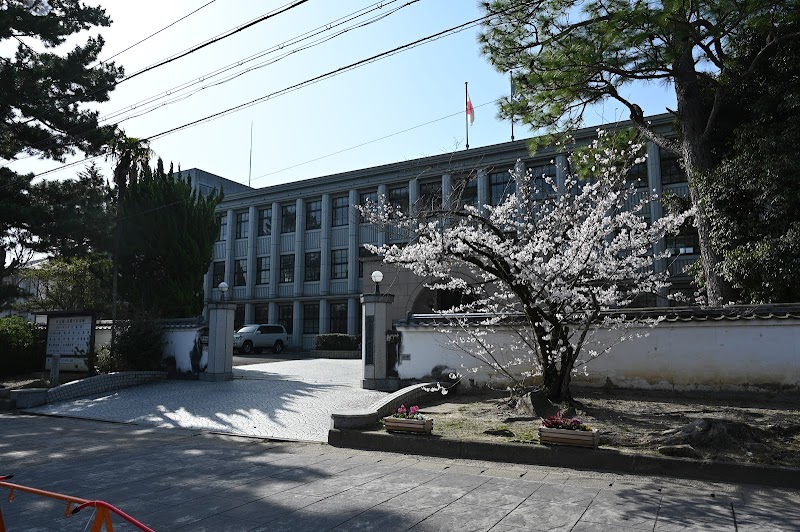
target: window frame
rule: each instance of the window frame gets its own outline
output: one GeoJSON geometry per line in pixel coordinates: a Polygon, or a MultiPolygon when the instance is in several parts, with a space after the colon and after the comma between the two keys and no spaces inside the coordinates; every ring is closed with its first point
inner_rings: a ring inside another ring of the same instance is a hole
{"type": "Polygon", "coordinates": [[[271,261],[271,256],[265,256],[261,257],[256,257],[256,278],[255,283],[257,286],[270,285],[271,261]],[[266,268],[263,267],[266,262],[266,268]]]}
{"type": "Polygon", "coordinates": [[[291,254],[284,254],[280,255],[279,284],[288,284],[294,282],[295,256],[292,252],[291,254]]]}
{"type": "Polygon", "coordinates": [[[347,248],[331,249],[330,280],[348,279],[348,263],[347,248]]]}
{"type": "Polygon", "coordinates": [[[332,218],[331,222],[333,227],[340,227],[348,225],[349,221],[349,196],[339,196],[332,198],[332,205],[331,214],[332,218]]]}
{"type": "Polygon", "coordinates": [[[296,224],[297,210],[295,204],[286,204],[281,206],[281,234],[287,234],[296,232],[296,224]]]}
{"type": "Polygon", "coordinates": [[[259,209],[258,214],[258,236],[270,236],[272,232],[272,209],[273,208],[269,207],[259,209]]]}
{"type": "Polygon", "coordinates": [[[314,200],[306,203],[306,207],[305,230],[316,230],[321,229],[322,217],[322,200],[314,200]]]}

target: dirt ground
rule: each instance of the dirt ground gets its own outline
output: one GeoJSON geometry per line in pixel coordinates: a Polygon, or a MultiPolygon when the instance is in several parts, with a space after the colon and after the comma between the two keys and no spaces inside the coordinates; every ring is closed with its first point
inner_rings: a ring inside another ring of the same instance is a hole
{"type": "MultiPolygon", "coordinates": [[[[800,467],[800,396],[782,394],[680,393],[614,390],[575,390],[574,395],[579,404],[576,417],[600,432],[600,446],[639,453],[664,454],[722,461],[745,462],[800,467]]],[[[519,409],[511,408],[507,396],[463,394],[443,396],[441,401],[423,408],[421,412],[434,420],[434,434],[447,438],[496,442],[516,442],[538,444],[538,429],[541,424],[540,418],[526,417],[519,409]]]]}

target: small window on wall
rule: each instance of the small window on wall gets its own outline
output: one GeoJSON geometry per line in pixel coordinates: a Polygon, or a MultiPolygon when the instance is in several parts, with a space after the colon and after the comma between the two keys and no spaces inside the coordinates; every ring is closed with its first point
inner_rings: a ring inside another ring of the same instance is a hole
{"type": "Polygon", "coordinates": [[[246,286],[247,268],[247,259],[239,259],[235,261],[234,276],[234,286],[246,286]]]}
{"type": "Polygon", "coordinates": [[[256,264],[257,268],[256,275],[256,285],[265,285],[269,284],[270,280],[270,257],[258,257],[256,264]]]}
{"type": "Polygon", "coordinates": [[[280,255],[280,283],[290,283],[294,282],[295,254],[288,255],[280,255]]]}
{"type": "Polygon", "coordinates": [[[319,313],[320,307],[319,303],[306,303],[303,307],[303,334],[319,334],[319,313]]]}
{"type": "Polygon", "coordinates": [[[237,330],[241,328],[241,327],[245,325],[245,305],[236,305],[234,316],[234,329],[237,330]]]}
{"type": "Polygon", "coordinates": [[[306,203],[306,230],[315,230],[321,228],[322,212],[322,201],[311,201],[306,203]]]}
{"type": "Polygon", "coordinates": [[[348,264],[347,249],[331,250],[331,279],[346,279],[348,275],[348,264]]]}
{"type": "Polygon", "coordinates": [[[667,184],[682,183],[688,180],[677,156],[666,150],[660,148],[660,162],[661,178],[662,184],[667,184]]]}
{"type": "Polygon", "coordinates": [[[256,305],[254,308],[255,319],[255,323],[262,324],[269,323],[268,313],[269,305],[256,305]]]}
{"type": "Polygon", "coordinates": [[[272,208],[263,208],[259,210],[258,229],[258,236],[270,236],[272,229],[272,208]]]}
{"type": "Polygon", "coordinates": [[[217,215],[217,221],[219,225],[219,232],[217,237],[217,241],[225,241],[227,237],[227,215],[217,215]]]}
{"type": "Polygon", "coordinates": [[[321,259],[321,252],[309,252],[305,254],[305,268],[304,281],[310,282],[312,281],[320,281],[321,259]]]}
{"type": "Polygon", "coordinates": [[[296,205],[292,204],[290,205],[283,205],[281,208],[281,233],[291,233],[296,231],[296,205]]]}
{"type": "Polygon", "coordinates": [[[343,226],[348,224],[348,220],[349,204],[347,196],[341,196],[332,199],[332,226],[336,227],[339,226],[343,226]]]}
{"type": "Polygon", "coordinates": [[[347,301],[334,301],[330,303],[330,333],[347,333],[347,301]]]}
{"type": "Polygon", "coordinates": [[[409,193],[408,186],[402,186],[400,187],[396,187],[389,189],[389,193],[388,202],[396,208],[403,212],[407,213],[409,206],[409,193]]]}
{"type": "Polygon", "coordinates": [[[248,238],[249,234],[249,212],[243,212],[236,215],[236,239],[244,239],[248,238]]]}
{"type": "Polygon", "coordinates": [[[225,277],[225,262],[223,261],[213,262],[212,285],[215,289],[220,283],[224,281],[225,277]]]}
{"type": "Polygon", "coordinates": [[[507,197],[515,193],[516,191],[516,182],[509,171],[489,173],[489,203],[493,206],[497,206],[507,197]]]}
{"type": "Polygon", "coordinates": [[[278,306],[278,321],[280,325],[283,325],[287,333],[291,335],[293,331],[293,304],[282,304],[278,306]]]}
{"type": "Polygon", "coordinates": [[[435,211],[442,208],[442,185],[440,180],[438,181],[426,182],[420,184],[420,196],[417,202],[417,208],[422,211],[435,211]]]}

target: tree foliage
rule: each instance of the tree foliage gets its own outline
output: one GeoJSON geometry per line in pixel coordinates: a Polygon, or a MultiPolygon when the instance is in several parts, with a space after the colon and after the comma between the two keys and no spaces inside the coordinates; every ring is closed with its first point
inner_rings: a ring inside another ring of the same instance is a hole
{"type": "Polygon", "coordinates": [[[713,167],[712,141],[728,94],[744,84],[750,72],[759,66],[766,56],[800,37],[797,28],[800,5],[799,0],[663,0],[659,1],[615,0],[494,0],[483,4],[488,14],[494,15],[486,24],[482,40],[485,53],[499,71],[515,70],[516,99],[501,103],[502,115],[518,117],[535,129],[546,128],[553,132],[579,126],[588,107],[609,98],[618,101],[629,110],[632,122],[645,137],[680,156],[689,177],[710,303],[716,304],[730,300],[736,295],[720,273],[721,253],[711,245],[710,223],[700,200],[696,177],[713,167]],[[669,83],[676,91],[679,140],[671,141],[650,128],[639,105],[627,96],[631,83],[669,83]],[[739,60],[736,47],[754,31],[768,36],[747,62],[739,60]]]}
{"type": "Polygon", "coordinates": [[[571,401],[569,386],[573,371],[609,346],[588,346],[598,328],[621,331],[633,325],[654,325],[658,319],[635,319],[610,311],[631,304],[639,295],[661,293],[667,286],[666,272],[656,272],[652,264],[663,255],[652,253],[653,244],[679,227],[689,213],[673,214],[648,224],[641,213],[650,198],[637,196],[635,185],[626,182],[626,176],[642,146],[635,144],[623,150],[599,144],[572,155],[572,169],[590,168],[595,178],[589,182],[578,180],[575,169],[569,173],[561,191],[550,178],[515,172],[517,192],[506,197],[497,207],[468,205],[447,211],[438,210],[410,215],[383,201],[363,209],[371,222],[399,227],[412,235],[408,246],[367,246],[382,256],[385,262],[403,267],[428,280],[430,289],[459,291],[466,294],[462,304],[443,312],[449,332],[466,331],[469,335],[457,335],[455,343],[482,364],[502,373],[518,392],[528,375],[541,375],[544,389],[551,400],[571,401]],[[492,332],[503,327],[511,327],[517,339],[512,346],[501,349],[492,343],[492,332]]]}
{"type": "Polygon", "coordinates": [[[102,318],[110,316],[111,276],[111,261],[106,253],[99,253],[78,257],[56,256],[23,271],[23,277],[35,281],[39,287],[39,296],[30,298],[17,307],[34,312],[47,311],[92,311],[102,318]]]}
{"type": "Polygon", "coordinates": [[[199,314],[203,306],[203,277],[212,258],[212,248],[219,228],[213,211],[222,198],[221,192],[205,196],[192,189],[191,182],[177,177],[170,168],[167,173],[160,158],[154,170],[146,167],[136,181],[130,182],[120,210],[123,223],[121,233],[119,263],[119,286],[122,299],[136,308],[160,313],[161,317],[187,317],[199,314]]]}
{"type": "MultiPolygon", "coordinates": [[[[106,101],[110,91],[124,72],[111,62],[96,63],[103,44],[102,36],[90,37],[61,54],[54,49],[63,45],[68,38],[96,26],[108,26],[110,21],[101,8],[86,6],[79,0],[19,1],[7,0],[0,4],[0,42],[4,51],[0,55],[0,158],[13,162],[14,158],[43,157],[60,160],[78,150],[88,154],[99,153],[111,137],[114,126],[98,126],[98,112],[84,109],[81,104],[106,101]]],[[[32,185],[32,175],[21,175],[14,170],[13,163],[0,166],[0,296],[13,297],[15,292],[3,281],[23,265],[32,245],[38,245],[51,235],[39,233],[47,228],[61,233],[57,216],[67,215],[73,200],[65,196],[69,186],[32,185]]],[[[77,241],[72,249],[80,248],[77,241]]]]}

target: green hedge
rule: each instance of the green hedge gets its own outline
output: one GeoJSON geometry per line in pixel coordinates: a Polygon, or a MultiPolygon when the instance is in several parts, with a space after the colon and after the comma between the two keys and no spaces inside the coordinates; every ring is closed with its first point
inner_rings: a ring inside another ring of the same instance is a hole
{"type": "Polygon", "coordinates": [[[328,334],[323,334],[315,336],[315,350],[338,350],[351,351],[358,350],[360,345],[361,339],[361,335],[351,335],[336,333],[332,333],[328,334]]]}
{"type": "Polygon", "coordinates": [[[37,327],[33,324],[18,316],[0,317],[0,376],[10,376],[21,375],[43,370],[45,357],[46,331],[37,327]]]}

